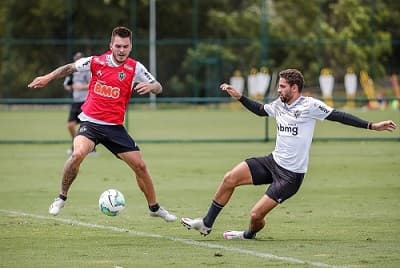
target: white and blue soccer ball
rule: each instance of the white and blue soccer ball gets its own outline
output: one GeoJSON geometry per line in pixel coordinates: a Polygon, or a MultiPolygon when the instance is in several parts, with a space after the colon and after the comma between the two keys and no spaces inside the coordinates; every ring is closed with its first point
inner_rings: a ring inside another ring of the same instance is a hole
{"type": "Polygon", "coordinates": [[[115,216],[117,215],[125,208],[126,204],[125,198],[121,192],[115,189],[110,189],[105,191],[100,195],[99,202],[99,208],[102,213],[108,216],[115,216]]]}

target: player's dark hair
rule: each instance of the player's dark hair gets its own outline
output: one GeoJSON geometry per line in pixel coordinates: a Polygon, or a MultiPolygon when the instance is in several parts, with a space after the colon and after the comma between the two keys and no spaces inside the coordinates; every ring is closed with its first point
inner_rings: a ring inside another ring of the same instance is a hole
{"type": "Polygon", "coordinates": [[[115,36],[118,36],[124,38],[130,38],[131,43],[132,41],[132,34],[131,30],[126,27],[120,26],[117,27],[112,30],[111,41],[113,40],[115,36]]]}
{"type": "Polygon", "coordinates": [[[291,86],[295,84],[298,86],[299,92],[301,92],[303,88],[304,84],[304,78],[302,74],[299,70],[295,69],[288,69],[281,71],[279,74],[280,78],[285,78],[288,83],[291,86]]]}

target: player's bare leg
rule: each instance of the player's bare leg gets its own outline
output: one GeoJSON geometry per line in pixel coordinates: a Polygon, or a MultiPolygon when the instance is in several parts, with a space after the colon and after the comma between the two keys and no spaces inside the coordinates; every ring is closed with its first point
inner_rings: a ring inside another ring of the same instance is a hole
{"type": "Polygon", "coordinates": [[[223,233],[224,238],[229,239],[249,239],[254,238],[257,232],[264,228],[265,224],[265,218],[268,213],[279,204],[279,203],[272,199],[265,194],[253,207],[250,213],[250,220],[249,229],[246,231],[227,231],[223,233]]]}
{"type": "Polygon", "coordinates": [[[250,219],[249,230],[252,232],[256,233],[265,227],[265,218],[268,213],[279,204],[279,203],[272,199],[266,195],[264,195],[254,206],[251,211],[250,215],[250,219]]]}
{"type": "Polygon", "coordinates": [[[141,151],[133,151],[129,152],[123,153],[117,155],[130,166],[134,172],[136,176],[137,183],[139,187],[144,194],[149,206],[153,205],[157,203],[155,190],[153,182],[146,165],[141,155],[141,151]]]}
{"type": "Polygon", "coordinates": [[[253,183],[250,171],[248,166],[246,162],[242,162],[237,165],[230,171],[226,173],[214,196],[212,203],[205,217],[203,218],[197,218],[193,219],[189,218],[182,218],[181,221],[182,224],[189,229],[194,229],[198,231],[203,235],[208,235],[211,231],[213,224],[220,212],[223,208],[229,201],[232,196],[234,191],[236,187],[243,185],[248,185],[253,183]]]}
{"type": "Polygon", "coordinates": [[[71,122],[67,122],[67,126],[68,132],[69,132],[72,139],[74,139],[74,138],[76,134],[76,127],[77,125],[75,121],[69,121],[71,122]]]}
{"type": "Polygon", "coordinates": [[[84,136],[77,136],[74,138],[73,147],[74,147],[73,152],[66,162],[64,166],[62,182],[61,189],[61,195],[67,196],[69,188],[77,176],[80,166],[85,157],[93,150],[95,145],[94,142],[84,136]]]}
{"type": "Polygon", "coordinates": [[[72,184],[76,177],[77,177],[80,165],[89,152],[93,150],[95,145],[93,141],[83,136],[75,136],[73,144],[73,152],[64,165],[60,193],[59,195],[49,207],[49,213],[56,216],[64,205],[67,198],[68,192],[72,184]]]}
{"type": "Polygon", "coordinates": [[[214,196],[214,201],[223,206],[225,206],[229,201],[236,187],[243,185],[249,185],[253,183],[251,175],[250,170],[246,162],[242,162],[237,165],[230,171],[226,173],[214,196]]]}
{"type": "MultiPolygon", "coordinates": [[[[77,123],[74,121],[70,121],[68,122],[67,123],[67,128],[70,135],[72,139],[72,145],[74,139],[76,135],[76,129],[77,123]]],[[[73,149],[73,145],[71,147],[71,148],[67,150],[67,154],[70,155],[72,154],[73,149]]]]}
{"type": "Polygon", "coordinates": [[[140,151],[131,151],[123,153],[117,155],[130,166],[134,172],[136,176],[137,183],[142,192],[143,192],[148,204],[150,211],[150,216],[160,217],[168,222],[176,220],[176,216],[170,213],[162,207],[160,207],[157,201],[156,196],[155,188],[151,176],[143,159],[140,151]]]}

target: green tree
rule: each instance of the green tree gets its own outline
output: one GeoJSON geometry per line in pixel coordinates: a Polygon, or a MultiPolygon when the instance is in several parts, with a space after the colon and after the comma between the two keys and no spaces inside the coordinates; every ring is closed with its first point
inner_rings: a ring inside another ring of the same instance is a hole
{"type": "Polygon", "coordinates": [[[324,62],[327,66],[331,66],[338,72],[344,73],[343,66],[350,66],[359,71],[365,70],[373,74],[374,77],[383,77],[385,74],[385,67],[380,59],[388,57],[391,53],[391,34],[378,26],[382,20],[382,15],[385,11],[385,6],[365,5],[365,1],[357,0],[342,0],[329,6],[331,16],[326,16],[327,18],[322,25],[324,35],[333,42],[333,46],[325,45],[326,50],[324,62]]]}
{"type": "MultiPolygon", "coordinates": [[[[357,70],[366,69],[375,79],[399,70],[400,44],[400,0],[311,0],[307,1],[289,0],[282,1],[274,0],[157,0],[157,79],[162,82],[166,89],[162,96],[177,96],[212,95],[217,93],[205,90],[219,81],[227,81],[235,69],[240,69],[245,76],[253,67],[258,68],[265,66],[274,71],[289,67],[302,69],[310,86],[315,85],[321,68],[329,67],[340,77],[349,65],[357,70]]],[[[41,90],[27,90],[26,85],[34,76],[46,73],[52,69],[69,61],[75,51],[80,50],[87,55],[103,53],[108,47],[109,35],[112,28],[118,25],[125,25],[134,29],[134,46],[132,57],[137,58],[147,66],[149,61],[149,0],[94,0],[90,1],[68,0],[5,0],[0,2],[0,89],[0,97],[65,97],[66,93],[62,90],[61,81],[55,82],[41,90]]]]}

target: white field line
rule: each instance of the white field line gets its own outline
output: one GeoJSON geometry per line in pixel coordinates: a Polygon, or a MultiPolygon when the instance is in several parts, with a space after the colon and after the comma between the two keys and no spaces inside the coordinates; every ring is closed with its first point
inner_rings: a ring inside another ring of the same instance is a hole
{"type": "Polygon", "coordinates": [[[273,254],[244,249],[236,247],[229,247],[217,244],[210,243],[180,238],[147,233],[128,229],[111,226],[101,225],[93,223],[84,222],[71,219],[57,217],[51,216],[46,216],[21,212],[17,211],[0,209],[0,212],[7,214],[11,214],[21,216],[34,218],[38,219],[49,220],[60,222],[67,224],[99,229],[108,230],[116,232],[120,232],[125,233],[136,236],[148,237],[174,241],[179,243],[201,247],[219,249],[257,257],[267,259],[279,260],[284,262],[298,264],[303,264],[315,267],[334,268],[345,268],[342,266],[335,266],[319,262],[310,261],[298,259],[291,257],[273,255],[273,254]]]}

